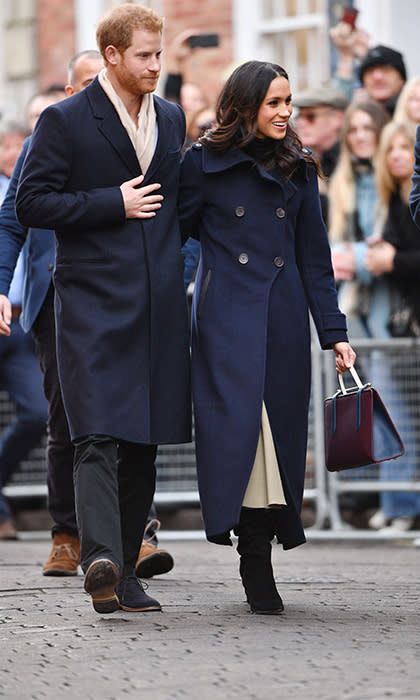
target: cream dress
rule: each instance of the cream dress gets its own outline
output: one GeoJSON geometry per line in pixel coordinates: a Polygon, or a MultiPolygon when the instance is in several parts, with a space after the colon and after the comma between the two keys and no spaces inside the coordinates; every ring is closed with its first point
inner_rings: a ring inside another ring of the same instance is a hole
{"type": "Polygon", "coordinates": [[[245,494],[242,506],[249,508],[277,508],[286,505],[286,501],[280,475],[271,429],[265,405],[263,402],[262,410],[261,427],[254,464],[245,494]]]}

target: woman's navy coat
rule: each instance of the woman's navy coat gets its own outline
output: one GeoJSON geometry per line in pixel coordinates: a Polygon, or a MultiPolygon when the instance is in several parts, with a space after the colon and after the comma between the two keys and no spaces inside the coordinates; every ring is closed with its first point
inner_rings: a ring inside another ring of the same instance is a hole
{"type": "Polygon", "coordinates": [[[203,515],[208,538],[219,543],[230,543],[228,531],[238,523],[241,506],[254,461],[261,422],[262,402],[266,404],[288,506],[275,511],[277,536],[286,549],[305,542],[300,516],[304,482],[310,385],[310,336],[308,306],[312,314],[322,347],[347,339],[345,318],[338,308],[326,231],[321,216],[316,172],[302,161],[292,180],[282,184],[241,151],[230,151],[223,155],[212,154],[198,143],[187,153],[181,169],[180,218],[182,233],[200,239],[202,252],[193,300],[192,351],[193,396],[195,408],[198,478],[203,515]]]}
{"type": "Polygon", "coordinates": [[[111,102],[95,79],[85,90],[46,109],[37,123],[23,168],[17,194],[17,213],[23,225],[55,230],[57,242],[55,277],[58,363],[65,406],[73,439],[87,434],[100,433],[133,442],[152,443],[184,442],[190,439],[189,343],[187,307],[183,279],[183,261],[176,206],[178,192],[180,157],[185,130],[185,119],[179,106],[155,97],[158,131],[156,149],[143,184],[159,182],[164,199],[155,217],[147,220],[126,219],[120,184],[140,175],[140,166],[134,148],[111,102]]]}

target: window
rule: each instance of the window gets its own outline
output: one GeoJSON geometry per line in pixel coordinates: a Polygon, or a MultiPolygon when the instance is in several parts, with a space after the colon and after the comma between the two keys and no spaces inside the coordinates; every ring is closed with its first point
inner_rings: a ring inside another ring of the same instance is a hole
{"type": "Polygon", "coordinates": [[[329,79],[328,0],[248,0],[245,13],[243,0],[233,0],[235,62],[253,59],[273,61],[283,66],[289,74],[294,91],[315,83],[321,83],[329,79]]]}

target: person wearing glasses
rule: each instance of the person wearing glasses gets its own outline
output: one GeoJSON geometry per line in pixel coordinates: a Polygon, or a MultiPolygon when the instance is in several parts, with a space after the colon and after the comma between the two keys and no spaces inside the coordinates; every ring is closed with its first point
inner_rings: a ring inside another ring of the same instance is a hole
{"type": "MultiPolygon", "coordinates": [[[[347,97],[341,90],[331,86],[321,86],[313,88],[309,88],[293,96],[293,106],[299,110],[296,120],[297,130],[303,145],[311,150],[318,159],[324,176],[328,179],[332,174],[339,158],[339,150],[340,132],[343,120],[343,115],[348,103],[347,97]]],[[[328,181],[319,179],[319,183],[323,218],[327,223],[328,205],[328,181]]]]}

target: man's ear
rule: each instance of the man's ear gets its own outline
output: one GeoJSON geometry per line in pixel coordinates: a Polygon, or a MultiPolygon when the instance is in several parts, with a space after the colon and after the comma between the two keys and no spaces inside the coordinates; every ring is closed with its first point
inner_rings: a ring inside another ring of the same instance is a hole
{"type": "Polygon", "coordinates": [[[65,93],[66,97],[68,97],[74,94],[75,94],[75,92],[74,88],[71,84],[67,84],[65,87],[65,93]]]}
{"type": "Polygon", "coordinates": [[[118,62],[119,56],[120,58],[120,53],[116,47],[112,45],[110,45],[106,47],[104,54],[105,61],[111,65],[115,66],[118,62]]]}

